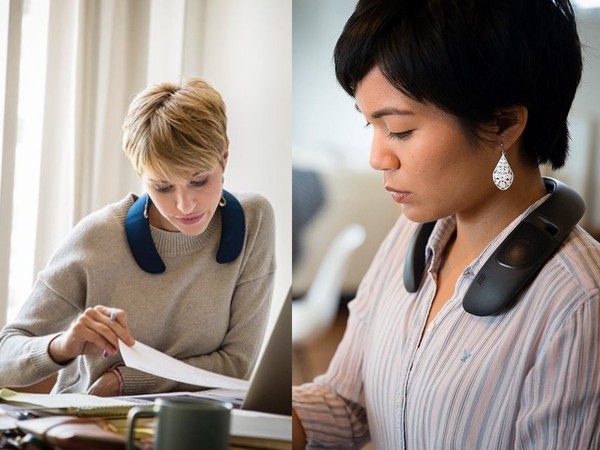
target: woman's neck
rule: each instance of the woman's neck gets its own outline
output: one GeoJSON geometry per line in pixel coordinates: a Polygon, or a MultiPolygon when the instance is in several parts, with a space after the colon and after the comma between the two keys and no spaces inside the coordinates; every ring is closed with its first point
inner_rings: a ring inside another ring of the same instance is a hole
{"type": "Polygon", "coordinates": [[[465,259],[475,259],[493,239],[505,228],[524,212],[535,202],[547,194],[539,169],[537,167],[528,171],[523,171],[519,174],[515,174],[515,180],[512,186],[506,191],[494,190],[486,203],[475,211],[462,212],[456,214],[457,224],[456,236],[452,252],[460,252],[465,259]]]}

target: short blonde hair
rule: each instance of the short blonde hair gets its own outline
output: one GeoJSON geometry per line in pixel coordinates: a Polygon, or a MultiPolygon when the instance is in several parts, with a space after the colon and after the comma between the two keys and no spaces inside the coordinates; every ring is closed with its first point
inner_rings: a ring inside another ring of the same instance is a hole
{"type": "Polygon", "coordinates": [[[179,84],[167,82],[151,86],[138,94],[131,103],[123,127],[123,136],[122,147],[137,173],[141,176],[146,173],[166,178],[189,176],[191,171],[210,171],[220,164],[224,168],[224,156],[228,146],[226,108],[220,94],[205,81],[198,79],[190,79],[179,84]]]}

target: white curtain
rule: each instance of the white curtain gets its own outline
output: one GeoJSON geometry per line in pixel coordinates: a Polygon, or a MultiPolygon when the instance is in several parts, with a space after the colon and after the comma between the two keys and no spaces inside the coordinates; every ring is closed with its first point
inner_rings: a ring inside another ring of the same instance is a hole
{"type": "Polygon", "coordinates": [[[43,106],[44,114],[41,155],[40,190],[34,272],[41,270],[66,233],[83,216],[107,203],[115,201],[131,190],[138,190],[138,182],[120,148],[121,125],[131,95],[145,86],[149,4],[144,1],[105,0],[101,1],[50,0],[46,80],[46,95],[43,106]]]}
{"type": "MultiPolygon", "coordinates": [[[[41,100],[41,160],[39,170],[39,201],[30,203],[38,209],[32,274],[41,270],[66,234],[82,217],[131,191],[139,193],[141,185],[120,148],[122,122],[132,96],[150,83],[176,80],[192,76],[204,77],[221,91],[228,106],[232,154],[226,175],[226,189],[259,192],[270,198],[276,210],[278,274],[276,282],[276,312],[291,281],[291,131],[291,0],[68,0],[46,0],[48,8],[48,29],[45,67],[39,72],[45,76],[45,93],[41,100]]],[[[4,116],[0,202],[0,277],[8,277],[12,211],[11,168],[17,130],[15,98],[1,98],[4,116]]],[[[13,7],[8,15],[1,11],[2,20],[9,17],[11,34],[1,37],[18,57],[0,53],[3,64],[2,76],[13,75],[0,88],[10,92],[18,87],[18,75],[19,19],[21,0],[7,0],[1,4],[13,7]]],[[[4,323],[7,298],[7,279],[0,278],[0,326],[4,323]]],[[[41,1],[35,0],[28,7],[38,7],[41,1]]]]}
{"type": "Polygon", "coordinates": [[[0,133],[2,145],[2,152],[0,156],[0,324],[4,323],[6,319],[11,236],[14,174],[14,165],[18,123],[17,118],[18,88],[20,48],[15,42],[20,42],[21,36],[21,23],[22,5],[21,0],[8,0],[0,3],[0,126],[0,133]]]}

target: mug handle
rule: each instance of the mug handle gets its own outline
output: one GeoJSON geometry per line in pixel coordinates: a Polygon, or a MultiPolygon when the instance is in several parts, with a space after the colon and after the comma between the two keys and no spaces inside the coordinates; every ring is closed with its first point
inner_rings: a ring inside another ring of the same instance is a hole
{"type": "Polygon", "coordinates": [[[127,450],[136,450],[135,439],[135,422],[140,418],[149,418],[156,417],[157,413],[152,409],[141,407],[133,407],[129,412],[127,418],[127,428],[128,432],[127,445],[127,450]]]}

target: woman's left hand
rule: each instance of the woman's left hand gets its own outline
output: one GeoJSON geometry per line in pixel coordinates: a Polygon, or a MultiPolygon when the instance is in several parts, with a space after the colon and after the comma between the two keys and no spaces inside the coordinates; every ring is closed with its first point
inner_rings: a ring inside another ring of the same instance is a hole
{"type": "Polygon", "coordinates": [[[97,379],[88,390],[87,393],[93,395],[104,397],[121,395],[121,386],[120,381],[118,378],[118,374],[111,370],[106,372],[97,379]]]}

